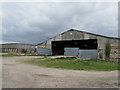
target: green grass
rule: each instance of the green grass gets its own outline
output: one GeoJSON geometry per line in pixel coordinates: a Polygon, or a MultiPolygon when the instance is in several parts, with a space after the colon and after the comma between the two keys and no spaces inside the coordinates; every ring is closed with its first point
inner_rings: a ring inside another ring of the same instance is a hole
{"type": "MultiPolygon", "coordinates": [[[[68,58],[61,57],[63,58],[49,59],[51,58],[36,59],[32,60],[24,61],[25,63],[32,64],[45,67],[58,68],[66,69],[79,70],[89,70],[104,71],[109,71],[116,70],[120,70],[120,68],[118,68],[118,63],[116,62],[101,60],[95,59],[83,60],[77,59],[74,57],[66,57],[68,58]]],[[[119,64],[120,66],[120,63],[119,64]]]]}
{"type": "Polygon", "coordinates": [[[0,53],[6,53],[4,51],[0,51],[0,53]]]}
{"type": "Polygon", "coordinates": [[[43,56],[47,57],[49,55],[42,55],[30,54],[19,54],[13,53],[10,53],[1,55],[0,56],[4,57],[17,56],[43,56]]]}
{"type": "Polygon", "coordinates": [[[0,56],[4,57],[15,56],[19,56],[17,54],[9,53],[10,54],[6,54],[0,55],[0,56]]]}

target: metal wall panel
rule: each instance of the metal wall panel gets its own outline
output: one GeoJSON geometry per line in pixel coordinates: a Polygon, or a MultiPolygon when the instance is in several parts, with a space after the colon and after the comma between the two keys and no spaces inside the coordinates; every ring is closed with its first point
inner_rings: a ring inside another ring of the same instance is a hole
{"type": "Polygon", "coordinates": [[[79,48],[64,48],[64,55],[67,56],[78,56],[79,52],[79,48]]]}
{"type": "Polygon", "coordinates": [[[37,48],[37,54],[42,55],[52,55],[52,50],[51,49],[41,48],[37,48]]]}
{"type": "Polygon", "coordinates": [[[89,50],[84,50],[80,49],[79,52],[79,58],[86,59],[96,59],[98,55],[96,54],[98,53],[97,49],[89,50]]]}

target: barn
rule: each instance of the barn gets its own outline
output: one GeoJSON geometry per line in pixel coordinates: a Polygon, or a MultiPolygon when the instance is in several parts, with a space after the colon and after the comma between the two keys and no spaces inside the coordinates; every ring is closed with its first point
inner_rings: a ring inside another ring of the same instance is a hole
{"type": "Polygon", "coordinates": [[[120,59],[119,54],[120,56],[120,46],[118,44],[120,40],[120,38],[114,37],[110,37],[97,34],[89,33],[90,32],[81,31],[73,29],[71,29],[69,30],[64,32],[49,39],[43,42],[38,44],[39,47],[41,48],[52,49],[52,55],[61,55],[74,56],[78,56],[80,58],[96,58],[103,59],[116,60],[120,59]]]}
{"type": "Polygon", "coordinates": [[[13,53],[34,53],[35,47],[35,45],[31,44],[17,43],[8,43],[0,45],[2,46],[0,49],[0,51],[4,52],[13,53]]]}

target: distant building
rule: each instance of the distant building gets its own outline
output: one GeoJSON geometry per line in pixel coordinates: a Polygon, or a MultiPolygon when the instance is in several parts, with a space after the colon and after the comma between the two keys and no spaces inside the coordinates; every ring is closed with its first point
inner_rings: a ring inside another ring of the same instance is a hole
{"type": "Polygon", "coordinates": [[[55,55],[70,55],[77,56],[81,58],[95,58],[106,59],[106,46],[108,42],[111,48],[110,53],[110,58],[108,59],[112,60],[116,60],[120,59],[120,51],[119,53],[120,49],[120,45],[119,47],[118,42],[120,42],[120,38],[113,37],[109,37],[101,35],[91,33],[77,30],[71,29],[67,31],[49,39],[43,42],[38,44],[40,46],[38,47],[52,49],[52,54],[55,55]],[[95,57],[92,57],[93,56],[95,57]]]}
{"type": "Polygon", "coordinates": [[[4,52],[13,53],[34,53],[35,49],[35,45],[31,44],[15,43],[10,43],[6,44],[2,44],[2,49],[1,47],[0,51],[4,52]]]}

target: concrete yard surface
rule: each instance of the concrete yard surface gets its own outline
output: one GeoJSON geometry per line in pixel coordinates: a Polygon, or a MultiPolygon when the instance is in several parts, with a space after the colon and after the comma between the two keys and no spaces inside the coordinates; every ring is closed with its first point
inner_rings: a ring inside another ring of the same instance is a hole
{"type": "Polygon", "coordinates": [[[49,68],[41,67],[33,65],[21,63],[20,61],[25,60],[29,60],[35,58],[41,58],[41,56],[15,56],[13,57],[3,57],[2,60],[2,88],[100,88],[117,88],[118,86],[118,71],[87,71],[71,70],[61,69],[49,68]]]}

